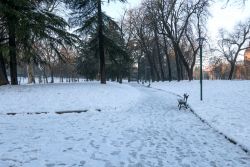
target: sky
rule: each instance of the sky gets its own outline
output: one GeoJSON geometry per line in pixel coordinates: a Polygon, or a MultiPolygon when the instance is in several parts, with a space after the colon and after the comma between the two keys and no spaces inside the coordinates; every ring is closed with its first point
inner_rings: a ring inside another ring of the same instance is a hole
{"type": "Polygon", "coordinates": [[[245,19],[250,17],[250,11],[249,13],[250,7],[250,0],[246,1],[245,6],[234,4],[230,4],[225,7],[225,3],[221,2],[217,2],[213,5],[210,8],[210,12],[212,15],[208,22],[208,30],[213,39],[214,38],[215,38],[218,33],[218,31],[220,28],[224,28],[228,30],[228,31],[232,31],[235,25],[240,21],[244,21],[245,19]]]}
{"type": "Polygon", "coordinates": [[[127,3],[122,3],[117,1],[108,3],[105,3],[104,7],[103,8],[103,9],[108,15],[112,17],[118,21],[122,16],[124,13],[124,9],[127,9],[136,7],[140,5],[141,1],[142,0],[127,0],[127,3]]]}
{"type": "MultiPolygon", "coordinates": [[[[210,10],[211,16],[208,21],[208,33],[211,37],[212,40],[216,40],[216,36],[218,35],[218,30],[221,28],[225,28],[229,31],[232,31],[235,24],[241,20],[243,20],[250,16],[250,0],[247,0],[244,7],[241,5],[233,3],[229,4],[225,7],[225,0],[216,0],[216,2],[210,6],[210,10]]],[[[124,9],[127,8],[133,8],[139,6],[141,0],[127,0],[128,2],[124,4],[119,2],[112,2],[108,4],[106,3],[103,8],[103,10],[117,21],[121,18],[124,13],[124,9]]],[[[236,0],[234,1],[238,1],[240,0],[236,0]]]]}

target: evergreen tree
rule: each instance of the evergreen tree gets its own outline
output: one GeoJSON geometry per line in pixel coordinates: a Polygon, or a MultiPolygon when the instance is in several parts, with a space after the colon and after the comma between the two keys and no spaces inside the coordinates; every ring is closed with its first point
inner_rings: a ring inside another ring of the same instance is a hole
{"type": "Polygon", "coordinates": [[[4,55],[4,54],[6,51],[7,37],[6,28],[4,26],[2,18],[0,16],[0,86],[3,85],[9,84],[9,82],[7,76],[6,69],[5,65],[6,59],[4,55]]]}
{"type": "MultiPolygon", "coordinates": [[[[81,27],[78,29],[78,33],[80,31],[84,31],[89,30],[89,26],[93,28],[93,23],[97,23],[97,27],[98,31],[97,35],[98,37],[98,42],[100,65],[100,80],[102,84],[106,84],[105,60],[104,45],[104,38],[105,38],[103,30],[103,22],[105,18],[103,17],[102,6],[102,1],[100,0],[67,0],[67,2],[72,10],[73,10],[73,18],[71,18],[71,22],[75,25],[81,27]],[[97,21],[97,22],[94,21],[98,20],[97,21]]],[[[127,0],[118,0],[121,2],[125,2],[127,0]]]]}
{"type": "MultiPolygon", "coordinates": [[[[24,48],[27,53],[31,53],[32,46],[36,40],[41,40],[46,39],[51,41],[52,46],[55,50],[57,48],[53,46],[57,43],[61,45],[68,44],[72,45],[75,41],[77,37],[67,32],[66,28],[68,25],[66,21],[61,17],[58,16],[45,8],[47,4],[57,0],[36,0],[38,1],[30,0],[9,0],[7,1],[0,1],[0,17],[2,21],[3,25],[7,31],[9,50],[10,70],[11,80],[11,84],[15,85],[18,84],[17,79],[17,52],[18,46],[24,48]]],[[[28,54],[26,55],[32,55],[28,54]]]]}
{"type": "MultiPolygon", "coordinates": [[[[120,33],[120,29],[116,22],[115,22],[109,17],[103,13],[103,23],[104,49],[106,57],[105,56],[105,61],[107,61],[106,70],[107,74],[107,78],[111,78],[113,80],[117,79],[121,83],[123,76],[127,75],[128,71],[128,67],[132,60],[129,58],[129,54],[125,50],[125,42],[122,37],[120,33]]],[[[92,77],[96,77],[97,75],[96,63],[100,62],[100,58],[98,61],[99,46],[98,48],[99,43],[98,36],[97,19],[91,24],[91,28],[89,27],[84,30],[88,32],[88,37],[82,42],[83,44],[80,50],[80,57],[78,63],[81,70],[84,71],[84,76],[88,78],[87,76],[91,75],[92,77]]]]}

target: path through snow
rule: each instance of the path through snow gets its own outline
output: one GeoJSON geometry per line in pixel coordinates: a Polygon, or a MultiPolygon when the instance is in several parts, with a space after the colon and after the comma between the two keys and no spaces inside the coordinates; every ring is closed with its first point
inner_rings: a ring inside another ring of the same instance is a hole
{"type": "Polygon", "coordinates": [[[171,95],[164,92],[136,86],[141,93],[143,97],[134,107],[126,111],[119,111],[115,110],[102,112],[95,111],[78,114],[68,114],[58,115],[54,114],[40,115],[18,115],[14,116],[0,115],[0,167],[15,166],[35,167],[44,166],[48,167],[61,166],[111,167],[141,167],[145,166],[152,167],[161,167],[165,166],[178,167],[189,167],[214,166],[250,167],[250,156],[237,147],[226,140],[220,135],[206,125],[201,122],[189,112],[183,110],[179,111],[177,105],[176,96],[171,95]]]}

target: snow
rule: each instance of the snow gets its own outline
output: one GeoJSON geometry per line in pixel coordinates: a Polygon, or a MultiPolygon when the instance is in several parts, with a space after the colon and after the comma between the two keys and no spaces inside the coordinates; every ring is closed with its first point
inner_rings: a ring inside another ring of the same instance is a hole
{"type": "Polygon", "coordinates": [[[212,81],[204,80],[203,83],[203,102],[200,101],[200,85],[199,81],[195,81],[189,82],[190,81],[172,82],[156,82],[152,84],[151,83],[152,87],[183,96],[184,93],[188,93],[190,95],[188,101],[189,104],[194,110],[198,115],[207,121],[216,129],[221,132],[225,134],[236,141],[241,145],[247,149],[250,150],[250,110],[250,81],[228,81],[216,80],[212,81]]]}
{"type": "MultiPolygon", "coordinates": [[[[88,167],[160,167],[164,166],[179,167],[221,166],[238,167],[250,167],[250,155],[244,152],[237,146],[231,143],[213,129],[203,123],[190,112],[183,110],[178,110],[177,105],[177,96],[164,91],[144,87],[137,84],[120,84],[110,83],[103,85],[95,82],[87,83],[83,83],[36,85],[8,86],[0,87],[0,106],[0,167],[16,166],[31,167],[83,166],[88,167]],[[82,110],[84,109],[89,110],[85,113],[55,114],[55,111],[76,110],[82,110]],[[31,112],[45,111],[49,112],[48,114],[30,115],[24,113],[31,112]],[[21,113],[16,115],[6,115],[5,113],[14,111],[21,113]],[[101,108],[101,112],[95,110],[101,108]]],[[[161,83],[161,88],[167,83],[161,83]]]]}
{"type": "Polygon", "coordinates": [[[0,114],[9,113],[24,113],[47,112],[67,111],[76,110],[97,110],[107,111],[111,109],[114,110],[125,110],[132,105],[136,104],[136,99],[140,96],[139,92],[135,89],[129,86],[116,84],[111,83],[106,85],[100,85],[99,82],[90,83],[86,82],[82,83],[74,83],[68,84],[64,83],[52,84],[8,86],[0,86],[0,114]]]}

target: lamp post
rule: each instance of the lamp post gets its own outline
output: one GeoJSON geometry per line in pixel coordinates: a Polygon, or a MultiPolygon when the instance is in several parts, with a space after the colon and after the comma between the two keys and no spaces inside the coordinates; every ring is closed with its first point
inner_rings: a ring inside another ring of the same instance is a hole
{"type": "Polygon", "coordinates": [[[205,39],[204,37],[200,37],[196,40],[199,42],[200,52],[200,100],[202,101],[203,100],[202,87],[202,81],[203,77],[202,70],[202,46],[205,39]]]}

